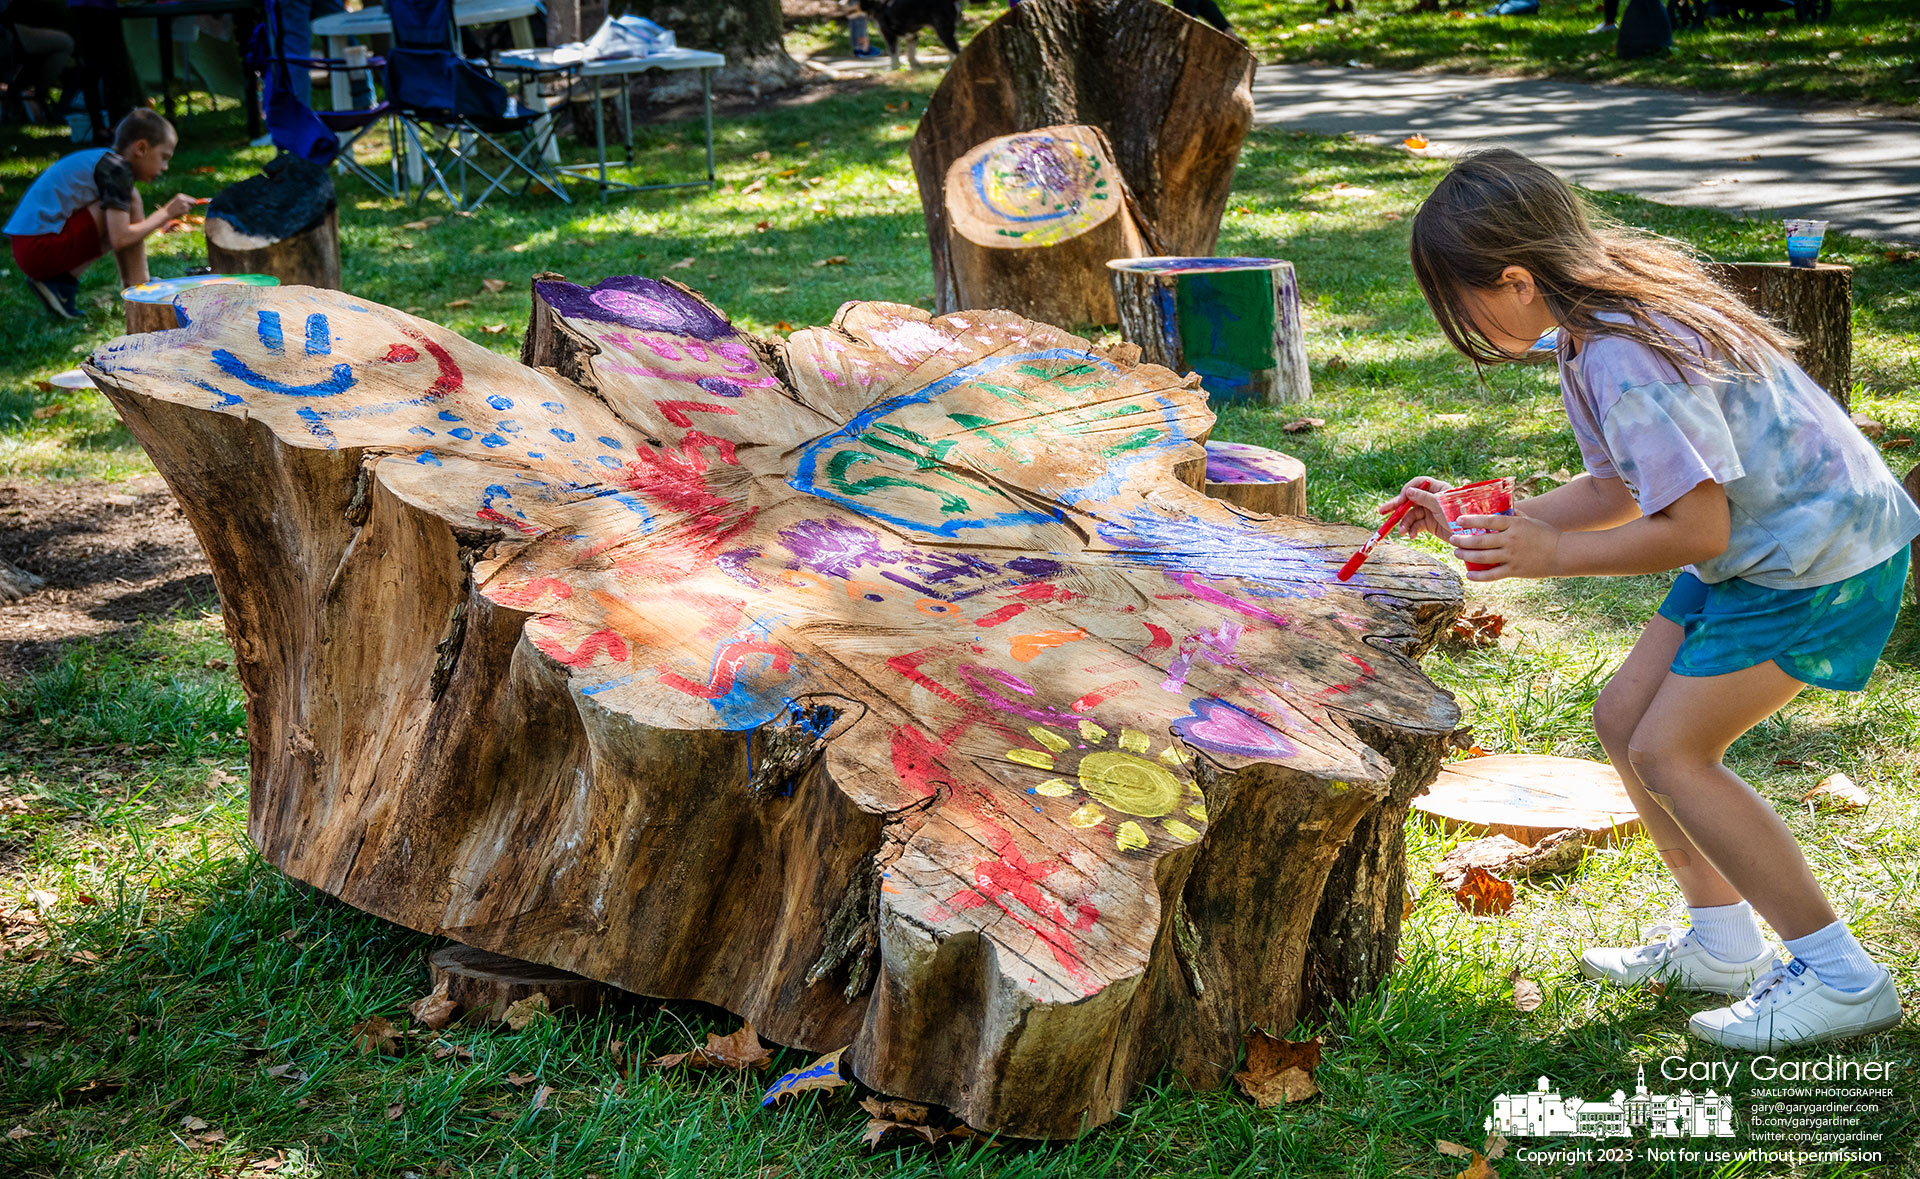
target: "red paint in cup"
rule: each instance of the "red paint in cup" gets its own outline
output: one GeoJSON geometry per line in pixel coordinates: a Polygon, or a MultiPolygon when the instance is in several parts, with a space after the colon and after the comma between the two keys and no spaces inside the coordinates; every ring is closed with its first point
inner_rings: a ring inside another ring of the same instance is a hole
{"type": "MultiPolygon", "coordinates": [[[[1469,484],[1440,493],[1438,497],[1451,531],[1461,535],[1483,535],[1487,529],[1454,529],[1453,522],[1463,516],[1480,515],[1511,515],[1514,479],[1503,477],[1469,484]]],[[[1468,561],[1465,567],[1471,571],[1483,571],[1496,566],[1468,561]]]]}

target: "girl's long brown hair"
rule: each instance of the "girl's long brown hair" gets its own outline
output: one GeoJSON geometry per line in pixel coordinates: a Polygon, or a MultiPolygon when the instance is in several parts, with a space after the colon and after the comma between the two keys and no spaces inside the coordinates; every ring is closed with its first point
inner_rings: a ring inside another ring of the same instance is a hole
{"type": "Polygon", "coordinates": [[[1584,339],[1601,334],[1621,335],[1644,345],[1682,372],[1767,374],[1772,370],[1768,352],[1789,356],[1796,342],[1715,280],[1685,244],[1623,225],[1597,212],[1549,169],[1508,148],[1492,148],[1462,156],[1415,214],[1410,258],[1419,286],[1451,344],[1477,364],[1488,365],[1541,358],[1500,348],[1473,324],[1462,295],[1467,288],[1493,289],[1506,266],[1525,267],[1561,327],[1584,339]],[[1655,315],[1696,331],[1707,347],[1706,355],[1656,325],[1655,315]],[[1626,315],[1626,323],[1602,321],[1597,316],[1609,312],[1626,315]]]}

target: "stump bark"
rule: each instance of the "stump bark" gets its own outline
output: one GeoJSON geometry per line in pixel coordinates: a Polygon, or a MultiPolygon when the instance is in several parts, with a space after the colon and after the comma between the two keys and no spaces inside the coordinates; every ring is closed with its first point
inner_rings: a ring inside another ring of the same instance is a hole
{"type": "Polygon", "coordinates": [[[626,277],[587,287],[541,277],[521,364],[402,312],[327,291],[222,286],[184,294],[185,329],[116,340],[87,367],[170,483],[208,553],[247,697],[252,773],[249,831],[264,856],[294,877],[398,923],[649,995],[710,1001],[746,1017],[774,1043],[846,1054],[851,1073],[883,1093],[948,1106],[976,1127],[1029,1137],[1073,1137],[1111,1118],[1143,1079],[1169,1064],[1200,1085],[1225,1083],[1248,1025],[1284,1029],[1314,1003],[1367,991],[1389,970],[1397,944],[1406,803],[1433,775],[1459,712],[1415,662],[1461,607],[1458,578],[1414,550],[1389,545],[1344,585],[1332,573],[1366,534],[1299,518],[1251,519],[1181,484],[1214,420],[1200,394],[1168,370],[1003,312],[932,316],[907,306],[861,302],[781,343],[748,336],[685,287],[626,277]]]}
{"type": "Polygon", "coordinates": [[[949,217],[948,249],[957,306],[963,309],[1000,309],[1065,327],[1116,322],[1114,298],[1106,264],[1113,258],[1136,258],[1145,252],[1144,240],[1104,136],[1097,128],[1063,125],[988,140],[960,157],[947,171],[945,202],[949,217]]]}
{"type": "Polygon", "coordinates": [[[1809,268],[1792,267],[1785,263],[1749,262],[1718,264],[1716,275],[1747,303],[1800,341],[1794,352],[1794,360],[1845,409],[1850,407],[1852,340],[1851,336],[1852,274],[1851,266],[1821,263],[1809,268]]]}
{"type": "Polygon", "coordinates": [[[1249,444],[1210,440],[1206,445],[1207,462],[1204,490],[1211,497],[1229,502],[1247,510],[1269,514],[1303,516],[1307,513],[1306,468],[1300,460],[1284,453],[1249,444]]]}
{"type": "Polygon", "coordinates": [[[288,237],[276,239],[249,235],[234,227],[230,221],[210,215],[205,222],[209,266],[218,273],[268,274],[280,279],[283,284],[340,289],[342,280],[337,210],[329,208],[318,223],[288,237]]]}
{"type": "Polygon", "coordinates": [[[1105,133],[1141,225],[1145,246],[1153,253],[1199,255],[1213,251],[1241,145],[1252,123],[1251,78],[1256,59],[1242,44],[1154,0],[1025,0],[973,37],[950,68],[924,111],[910,149],[924,211],[934,271],[936,308],[944,313],[961,307],[948,252],[949,231],[945,181],[954,162],[988,139],[1060,124],[1091,125],[1105,133]]]}
{"type": "Polygon", "coordinates": [[[1110,261],[1112,288],[1123,338],[1141,347],[1143,359],[1182,372],[1198,372],[1203,388],[1218,402],[1247,401],[1277,405],[1309,400],[1312,392],[1298,285],[1291,262],[1259,258],[1152,257],[1110,261]]]}

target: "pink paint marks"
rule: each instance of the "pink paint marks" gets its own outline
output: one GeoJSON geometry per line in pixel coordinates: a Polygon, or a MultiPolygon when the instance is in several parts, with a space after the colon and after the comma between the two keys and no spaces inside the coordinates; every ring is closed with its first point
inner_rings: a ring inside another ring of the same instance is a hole
{"type": "Polygon", "coordinates": [[[611,658],[623,662],[630,658],[630,650],[624,638],[612,629],[601,629],[590,634],[570,651],[556,636],[531,635],[532,641],[539,650],[563,664],[576,669],[587,667],[597,654],[604,653],[611,658]]]}
{"type": "Polygon", "coordinates": [[[1017,597],[1030,602],[1058,602],[1063,603],[1075,601],[1081,596],[1047,582],[1032,582],[1014,591],[1017,597]]]}
{"type": "Polygon", "coordinates": [[[1041,882],[1059,870],[1059,862],[1029,863],[1009,836],[997,847],[996,858],[979,860],[975,863],[973,888],[960,890],[946,900],[946,904],[960,911],[992,904],[1046,945],[1059,965],[1089,992],[1084,962],[1075,934],[1084,933],[1098,921],[1099,909],[1084,898],[1074,903],[1074,915],[1070,921],[1058,900],[1041,887],[1041,882]]]}
{"type": "Polygon", "coordinates": [[[1083,714],[1091,711],[1113,698],[1138,688],[1138,681],[1129,679],[1114,682],[1086,694],[1074,701],[1070,706],[1074,712],[1083,714]]]}
{"type": "Polygon", "coordinates": [[[1213,630],[1197,632],[1184,641],[1169,667],[1168,674],[1161,687],[1168,692],[1183,692],[1194,655],[1203,653],[1212,662],[1219,665],[1232,665],[1234,652],[1243,630],[1239,623],[1223,622],[1213,630]]]}
{"type": "Polygon", "coordinates": [[[1150,622],[1142,623],[1153,637],[1151,641],[1143,650],[1143,655],[1159,650],[1171,648],[1172,644],[1170,633],[1162,627],[1150,622]]]}
{"type": "Polygon", "coordinates": [[[654,405],[671,424],[683,428],[692,428],[692,420],[688,415],[695,412],[729,415],[736,415],[738,411],[734,407],[712,403],[671,400],[656,400],[654,405]]]}
{"type": "Polygon", "coordinates": [[[530,606],[547,594],[561,600],[571,599],[574,591],[572,585],[552,577],[536,577],[523,585],[498,589],[488,588],[488,597],[501,604],[516,607],[530,606]]]}
{"type": "Polygon", "coordinates": [[[1374,678],[1376,673],[1373,667],[1365,661],[1349,653],[1343,653],[1343,657],[1361,669],[1361,674],[1357,679],[1323,688],[1314,693],[1315,698],[1328,699],[1338,695],[1347,693],[1374,678]]]}
{"type": "Polygon", "coordinates": [[[1024,612],[1029,607],[1020,603],[1014,603],[998,609],[976,620],[975,625],[983,628],[996,626],[1015,617],[1024,612]]]}
{"type": "Polygon", "coordinates": [[[1236,598],[1202,582],[1197,576],[1191,573],[1185,573],[1176,578],[1176,582],[1191,592],[1196,599],[1233,610],[1243,615],[1272,623],[1275,627],[1284,627],[1292,625],[1290,619],[1236,598]]]}
{"type": "Polygon", "coordinates": [[[542,529],[526,521],[509,517],[491,507],[483,507],[476,511],[477,518],[509,527],[523,534],[538,534],[542,529]]]}

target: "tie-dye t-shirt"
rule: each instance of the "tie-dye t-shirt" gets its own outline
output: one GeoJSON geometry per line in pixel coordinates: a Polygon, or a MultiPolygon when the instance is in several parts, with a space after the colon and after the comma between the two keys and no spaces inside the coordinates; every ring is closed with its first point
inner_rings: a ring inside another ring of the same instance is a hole
{"type": "MultiPolygon", "coordinates": [[[[1623,336],[1596,336],[1570,356],[1571,342],[1563,331],[1559,351],[1563,399],[1589,474],[1622,480],[1645,515],[1661,511],[1706,479],[1722,483],[1729,503],[1732,536],[1725,552],[1692,568],[1708,584],[1738,577],[1769,588],[1798,589],[1838,582],[1884,561],[1920,533],[1920,511],[1846,412],[1795,364],[1776,355],[1767,378],[1678,374],[1652,350],[1623,336]]],[[[1699,336],[1666,320],[1655,321],[1687,346],[1698,347],[1699,336]]]]}

